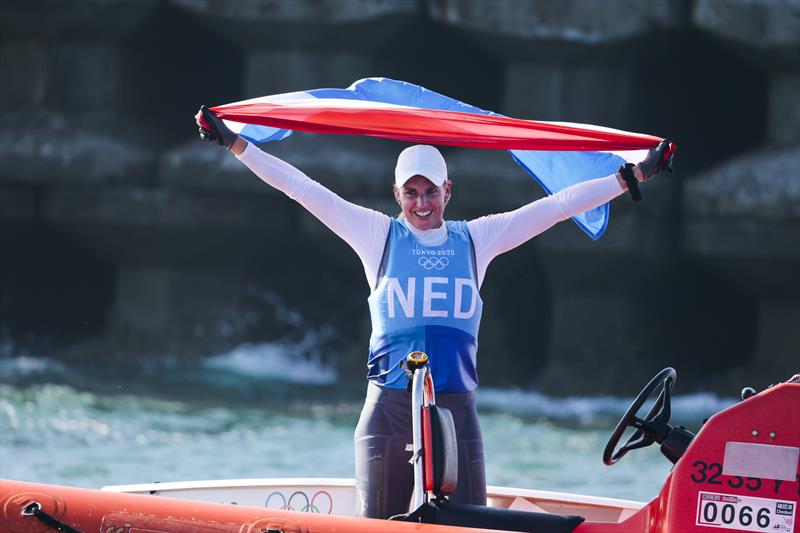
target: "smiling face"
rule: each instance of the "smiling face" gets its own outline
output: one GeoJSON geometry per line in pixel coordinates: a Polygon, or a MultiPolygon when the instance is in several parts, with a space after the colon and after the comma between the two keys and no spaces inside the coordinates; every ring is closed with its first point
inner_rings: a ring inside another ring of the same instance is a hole
{"type": "Polygon", "coordinates": [[[404,216],[416,229],[424,230],[439,228],[443,222],[444,209],[451,195],[451,182],[448,180],[439,188],[426,178],[420,175],[416,175],[409,179],[400,187],[395,187],[394,191],[395,197],[402,210],[404,216]]]}

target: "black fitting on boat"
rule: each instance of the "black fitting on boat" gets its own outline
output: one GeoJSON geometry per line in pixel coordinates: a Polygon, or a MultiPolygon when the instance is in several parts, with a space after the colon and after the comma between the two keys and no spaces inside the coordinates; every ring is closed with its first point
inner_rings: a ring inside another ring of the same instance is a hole
{"type": "Polygon", "coordinates": [[[695,435],[682,426],[678,426],[671,429],[661,444],[660,450],[663,455],[674,464],[680,459],[692,441],[695,435]]]}
{"type": "Polygon", "coordinates": [[[57,520],[43,511],[40,503],[35,500],[24,507],[21,512],[21,515],[26,516],[32,516],[45,524],[60,532],[67,533],[82,533],[82,532],[66,524],[57,520]]]}

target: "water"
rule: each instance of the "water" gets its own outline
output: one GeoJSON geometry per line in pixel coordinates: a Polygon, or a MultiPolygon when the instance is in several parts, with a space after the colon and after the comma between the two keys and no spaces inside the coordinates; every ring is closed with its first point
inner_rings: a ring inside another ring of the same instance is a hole
{"type": "MultiPolygon", "coordinates": [[[[302,362],[319,375],[315,385],[301,385],[297,365],[288,365],[285,345],[244,345],[231,352],[191,364],[166,359],[124,366],[89,364],[69,366],[45,357],[0,356],[0,477],[95,488],[105,485],[159,481],[267,477],[352,477],[354,468],[352,437],[365,386],[342,384],[333,371],[313,361],[302,362]]],[[[671,467],[654,447],[629,453],[619,464],[608,468],[601,463],[601,454],[614,423],[630,402],[629,398],[597,397],[551,398],[531,391],[479,389],[479,407],[487,457],[488,484],[584,493],[645,501],[655,497],[671,467]]],[[[675,397],[672,419],[696,430],[701,420],[733,402],[707,394],[675,397]]]]}

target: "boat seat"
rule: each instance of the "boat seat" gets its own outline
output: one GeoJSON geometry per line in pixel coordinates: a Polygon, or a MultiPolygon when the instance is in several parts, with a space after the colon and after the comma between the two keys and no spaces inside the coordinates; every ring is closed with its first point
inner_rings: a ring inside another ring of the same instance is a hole
{"type": "Polygon", "coordinates": [[[423,462],[425,466],[423,474],[424,491],[430,491],[439,496],[449,495],[455,492],[458,480],[458,448],[454,420],[451,412],[447,408],[435,405],[423,406],[422,422],[423,428],[423,462]]]}
{"type": "Polygon", "coordinates": [[[511,531],[539,533],[569,533],[584,521],[584,517],[493,508],[485,506],[453,503],[444,497],[455,492],[458,479],[458,449],[454,422],[451,411],[435,404],[422,407],[423,455],[424,459],[423,480],[425,491],[431,491],[437,496],[412,512],[391,517],[390,520],[511,531]]]}
{"type": "Polygon", "coordinates": [[[427,502],[411,513],[394,516],[391,520],[487,529],[536,533],[568,533],[572,531],[586,519],[575,515],[562,515],[501,509],[476,505],[453,503],[443,498],[427,502]]]}

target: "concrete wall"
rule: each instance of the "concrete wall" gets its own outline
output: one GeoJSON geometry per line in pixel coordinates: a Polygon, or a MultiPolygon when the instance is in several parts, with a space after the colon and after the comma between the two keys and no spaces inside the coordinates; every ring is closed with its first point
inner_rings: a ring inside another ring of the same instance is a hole
{"type": "MultiPolygon", "coordinates": [[[[731,390],[745,381],[760,387],[800,368],[800,229],[800,20],[794,3],[709,0],[520,2],[375,0],[275,1],[113,0],[34,1],[0,5],[0,334],[22,349],[68,356],[202,355],[218,352],[244,341],[304,336],[304,331],[325,331],[325,354],[345,372],[361,377],[368,333],[367,290],[358,260],[338,239],[300,208],[268,188],[221,149],[195,140],[192,116],[201,103],[217,104],[266,94],[324,86],[344,87],[360,77],[382,75],[415,82],[471,103],[522,118],[587,122],[670,137],[679,145],[676,172],[644,186],[645,201],[635,206],[625,197],[616,200],[607,234],[594,244],[569,221],[492,263],[483,291],[486,308],[481,334],[481,376],[488,385],[535,385],[547,391],[636,389],[651,372],[672,364],[690,385],[731,390]]],[[[399,144],[371,139],[301,135],[266,148],[353,201],[394,213],[388,188],[399,144]]],[[[446,149],[456,189],[449,217],[471,217],[516,207],[543,194],[504,153],[446,149]]]]}

